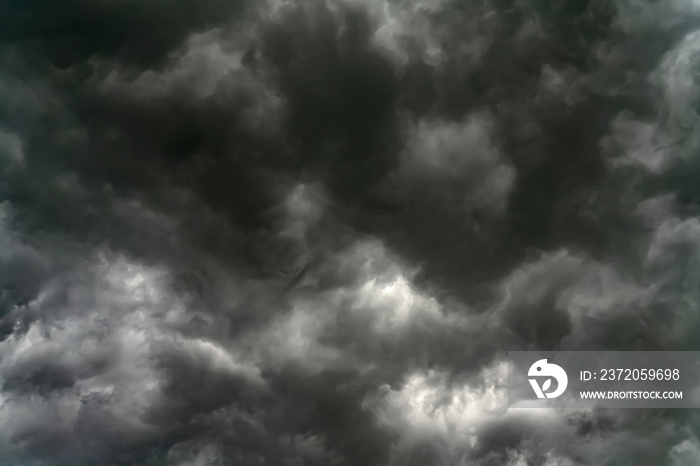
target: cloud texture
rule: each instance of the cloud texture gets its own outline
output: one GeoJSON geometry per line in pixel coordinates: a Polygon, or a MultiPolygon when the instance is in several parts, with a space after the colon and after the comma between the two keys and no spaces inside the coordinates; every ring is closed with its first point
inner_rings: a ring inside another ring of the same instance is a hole
{"type": "Polygon", "coordinates": [[[700,350],[700,158],[700,72],[700,4],[690,0],[573,0],[569,1],[513,0],[200,0],[3,0],[0,4],[0,465],[111,465],[563,466],[586,465],[682,466],[700,463],[700,422],[695,411],[646,410],[566,412],[508,409],[505,391],[508,350],[700,350]]]}

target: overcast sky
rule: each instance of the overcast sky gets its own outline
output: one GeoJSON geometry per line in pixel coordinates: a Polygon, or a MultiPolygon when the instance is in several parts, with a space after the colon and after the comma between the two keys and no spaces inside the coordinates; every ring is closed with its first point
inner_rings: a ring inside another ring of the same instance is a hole
{"type": "Polygon", "coordinates": [[[508,409],[505,388],[508,350],[700,350],[700,1],[683,0],[0,0],[0,466],[579,466],[691,466],[700,464],[699,419],[695,410],[625,410],[557,411],[508,409]]]}

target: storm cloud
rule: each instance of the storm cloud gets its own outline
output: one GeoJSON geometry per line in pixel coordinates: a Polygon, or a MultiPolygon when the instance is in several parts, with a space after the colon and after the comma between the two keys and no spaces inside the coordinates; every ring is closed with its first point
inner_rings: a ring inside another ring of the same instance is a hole
{"type": "Polygon", "coordinates": [[[696,411],[630,410],[551,411],[508,408],[505,390],[508,350],[700,350],[700,183],[700,73],[700,4],[690,0],[516,0],[153,0],[1,0],[0,5],[0,465],[385,465],[562,466],[585,465],[683,466],[700,463],[699,422],[696,411]]]}

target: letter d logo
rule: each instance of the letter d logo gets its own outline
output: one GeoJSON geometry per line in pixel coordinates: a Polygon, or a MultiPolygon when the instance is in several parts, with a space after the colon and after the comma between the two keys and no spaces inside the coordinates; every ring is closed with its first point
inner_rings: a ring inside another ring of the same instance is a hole
{"type": "Polygon", "coordinates": [[[561,395],[565,390],[568,384],[568,378],[566,373],[562,367],[552,363],[547,363],[547,359],[542,359],[535,362],[530,368],[528,372],[528,377],[548,377],[541,388],[536,379],[528,378],[529,381],[538,398],[555,398],[561,395]],[[557,381],[557,389],[552,392],[547,392],[551,385],[551,377],[557,381]]]}

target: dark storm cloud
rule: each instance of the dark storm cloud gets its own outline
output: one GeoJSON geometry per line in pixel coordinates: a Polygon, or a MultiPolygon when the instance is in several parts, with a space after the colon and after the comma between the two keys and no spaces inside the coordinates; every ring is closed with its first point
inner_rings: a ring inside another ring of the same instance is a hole
{"type": "Polygon", "coordinates": [[[697,349],[698,212],[695,61],[699,10],[692,1],[540,2],[422,0],[411,2],[328,1],[268,2],[119,1],[5,2],[0,6],[0,285],[0,456],[7,464],[212,465],[235,464],[464,465],[694,464],[700,455],[695,414],[652,411],[567,413],[508,409],[503,399],[507,349],[697,349]]]}
{"type": "Polygon", "coordinates": [[[40,1],[23,2],[10,0],[1,5],[1,22],[2,38],[4,42],[23,44],[48,59],[49,63],[62,69],[70,67],[95,55],[114,57],[144,66],[150,66],[163,60],[165,53],[175,47],[193,31],[208,29],[227,22],[230,17],[243,9],[245,2],[215,0],[195,3],[176,0],[169,0],[153,2],[129,1],[124,2],[71,0],[59,3],[40,1]]]}

